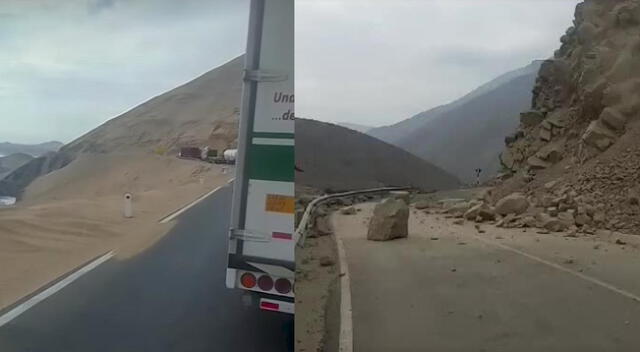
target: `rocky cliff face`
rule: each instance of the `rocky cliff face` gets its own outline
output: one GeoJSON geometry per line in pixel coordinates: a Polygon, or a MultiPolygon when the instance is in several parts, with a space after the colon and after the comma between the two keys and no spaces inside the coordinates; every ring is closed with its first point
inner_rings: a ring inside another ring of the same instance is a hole
{"type": "Polygon", "coordinates": [[[533,91],[532,110],[521,113],[519,130],[506,138],[507,148],[501,155],[502,166],[515,175],[496,190],[499,197],[518,189],[526,191],[534,205],[551,213],[561,210],[584,216],[579,224],[569,224],[589,232],[594,228],[638,232],[640,210],[638,206],[640,171],[640,35],[640,0],[587,0],[576,7],[574,24],[561,39],[561,47],[554,53],[554,58],[543,62],[533,91]]]}

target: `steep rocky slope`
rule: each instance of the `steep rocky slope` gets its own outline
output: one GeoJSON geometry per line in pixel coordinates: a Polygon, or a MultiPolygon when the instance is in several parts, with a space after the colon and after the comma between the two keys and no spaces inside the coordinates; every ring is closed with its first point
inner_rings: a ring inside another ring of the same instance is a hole
{"type": "Polygon", "coordinates": [[[428,190],[456,188],[460,182],[453,176],[440,169],[401,149],[359,132],[335,125],[307,119],[297,119],[296,124],[296,167],[302,171],[296,171],[296,184],[324,190],[329,189],[333,191],[360,189],[387,186],[413,186],[428,190]]]}
{"type": "Polygon", "coordinates": [[[530,65],[507,73],[487,83],[461,98],[451,103],[422,113],[394,125],[373,129],[367,133],[402,148],[446,170],[465,182],[475,181],[475,169],[479,168],[483,169],[483,179],[488,179],[494,176],[500,171],[499,154],[504,146],[504,137],[515,130],[518,125],[516,114],[530,106],[532,97],[531,91],[540,66],[541,61],[534,61],[530,65]]]}
{"type": "Polygon", "coordinates": [[[505,167],[511,169],[514,176],[500,185],[493,196],[494,201],[514,191],[522,192],[537,211],[538,224],[547,228],[567,228],[592,234],[598,229],[616,230],[624,232],[640,233],[640,93],[640,0],[587,0],[576,7],[574,24],[561,39],[562,45],[553,58],[543,64],[536,82],[531,110],[522,113],[520,127],[514,135],[508,137],[508,146],[501,157],[505,167]]]}

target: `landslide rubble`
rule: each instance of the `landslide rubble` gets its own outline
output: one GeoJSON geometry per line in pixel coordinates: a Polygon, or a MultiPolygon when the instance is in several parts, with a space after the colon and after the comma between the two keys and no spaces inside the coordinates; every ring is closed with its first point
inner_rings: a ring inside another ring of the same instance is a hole
{"type": "Polygon", "coordinates": [[[498,180],[490,201],[482,202],[495,211],[496,202],[515,192],[523,195],[531,207],[524,213],[500,211],[498,215],[504,226],[528,224],[538,226],[550,231],[567,231],[590,233],[605,229],[640,235],[640,182],[640,0],[586,0],[576,7],[574,23],[560,39],[561,45],[552,58],[542,64],[533,91],[532,108],[520,114],[520,127],[505,139],[506,148],[500,158],[506,176],[498,180]]]}

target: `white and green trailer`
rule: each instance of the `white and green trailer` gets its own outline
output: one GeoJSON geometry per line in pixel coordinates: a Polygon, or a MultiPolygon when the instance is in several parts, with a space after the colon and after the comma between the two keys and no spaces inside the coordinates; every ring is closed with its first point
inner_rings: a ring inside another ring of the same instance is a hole
{"type": "Polygon", "coordinates": [[[234,184],[226,284],[230,288],[247,290],[256,296],[260,309],[294,314],[295,241],[293,237],[295,204],[294,191],[294,0],[252,0],[245,68],[235,179],[234,184]]]}

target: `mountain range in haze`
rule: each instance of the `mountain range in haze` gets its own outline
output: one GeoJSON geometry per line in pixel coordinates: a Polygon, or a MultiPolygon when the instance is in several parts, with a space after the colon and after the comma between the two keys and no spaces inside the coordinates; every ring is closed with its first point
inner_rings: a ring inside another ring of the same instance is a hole
{"type": "Polygon", "coordinates": [[[506,73],[483,85],[456,101],[421,113],[395,124],[370,130],[368,134],[389,143],[393,144],[442,168],[467,183],[475,181],[475,169],[482,169],[483,180],[498,174],[500,168],[499,155],[504,147],[504,140],[507,135],[514,133],[519,124],[519,113],[530,108],[532,99],[532,90],[542,61],[537,60],[525,67],[506,73]]]}
{"type": "Polygon", "coordinates": [[[335,124],[353,130],[363,133],[366,133],[373,129],[374,127],[369,126],[360,124],[345,122],[340,122],[335,124]]]}
{"type": "Polygon", "coordinates": [[[34,157],[38,157],[47,153],[52,152],[58,151],[63,145],[63,143],[55,141],[48,142],[39,144],[17,144],[8,142],[4,142],[0,143],[0,155],[4,156],[8,156],[12,154],[21,153],[28,154],[34,157]]]}

